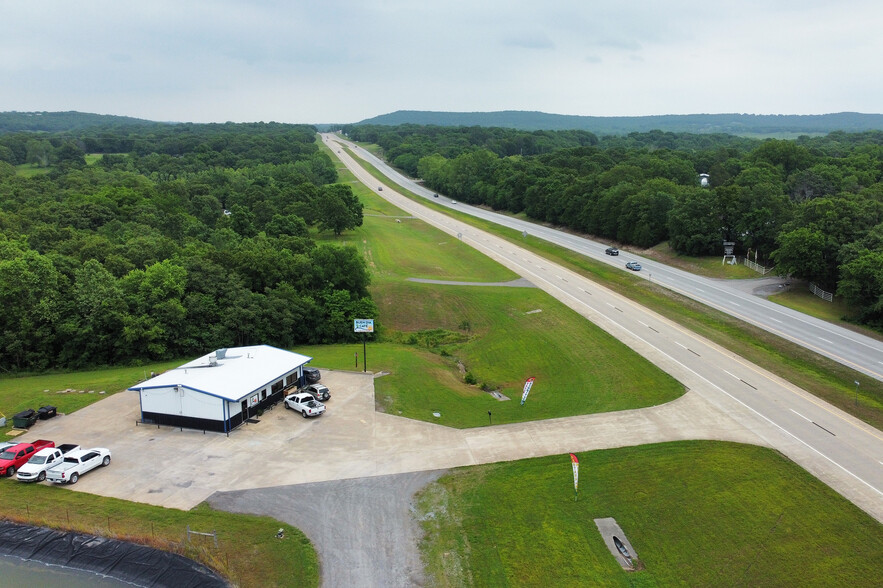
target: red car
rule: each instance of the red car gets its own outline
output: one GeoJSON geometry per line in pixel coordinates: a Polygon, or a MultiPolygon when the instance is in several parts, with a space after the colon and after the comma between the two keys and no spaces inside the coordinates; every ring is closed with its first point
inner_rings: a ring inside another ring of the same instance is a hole
{"type": "Polygon", "coordinates": [[[14,475],[18,468],[25,464],[36,452],[42,449],[55,447],[54,441],[44,440],[37,440],[32,443],[20,443],[7,448],[0,452],[0,476],[4,476],[10,477],[14,475]]]}

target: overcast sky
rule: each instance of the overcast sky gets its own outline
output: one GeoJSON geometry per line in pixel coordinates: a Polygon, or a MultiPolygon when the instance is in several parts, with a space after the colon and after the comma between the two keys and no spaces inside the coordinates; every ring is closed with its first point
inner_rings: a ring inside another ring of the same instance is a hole
{"type": "Polygon", "coordinates": [[[398,110],[471,111],[532,110],[563,114],[604,116],[702,113],[813,114],[846,111],[883,113],[883,33],[883,3],[878,0],[745,0],[732,2],[592,0],[279,0],[155,0],[143,1],[0,0],[0,111],[80,111],[163,120],[206,122],[274,121],[299,123],[352,122],[398,110]]]}

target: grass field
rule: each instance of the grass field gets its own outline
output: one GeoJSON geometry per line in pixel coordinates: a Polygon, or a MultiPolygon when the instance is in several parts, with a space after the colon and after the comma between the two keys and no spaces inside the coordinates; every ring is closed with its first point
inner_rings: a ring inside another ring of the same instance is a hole
{"type": "MultiPolygon", "coordinates": [[[[777,336],[659,286],[530,235],[525,239],[520,232],[505,228],[438,205],[400,189],[399,192],[409,196],[423,204],[517,244],[558,263],[611,289],[661,314],[804,389],[879,429],[883,429],[883,382],[873,379],[777,336]],[[856,403],[854,381],[860,381],[858,399],[856,403]]],[[[381,176],[379,172],[368,164],[360,162],[370,173],[381,176]]]]}
{"type": "Polygon", "coordinates": [[[319,568],[318,559],[311,543],[298,529],[270,518],[216,511],[204,504],[190,511],[163,508],[77,492],[63,488],[38,484],[27,484],[3,478],[0,482],[0,500],[3,504],[2,517],[31,525],[64,529],[126,540],[185,555],[211,567],[239,586],[261,588],[269,586],[314,587],[319,585],[319,568]],[[210,538],[196,537],[189,546],[186,541],[187,524],[193,530],[204,532],[217,531],[218,549],[210,538]],[[275,536],[279,528],[284,529],[284,538],[278,540],[275,536]]]}
{"type": "MultiPolygon", "coordinates": [[[[417,220],[408,217],[354,179],[348,171],[338,169],[342,182],[350,183],[366,207],[364,225],[346,239],[362,250],[372,272],[372,296],[379,307],[378,330],[380,343],[371,343],[371,371],[390,371],[390,375],[376,381],[376,396],[379,410],[456,427],[487,426],[487,411],[492,411],[495,424],[637,408],[664,403],[684,394],[683,386],[599,328],[537,288],[522,288],[425,284],[408,281],[409,276],[454,281],[495,283],[512,280],[519,276],[452,237],[417,220]],[[521,388],[528,377],[537,378],[529,404],[520,407],[521,388]],[[513,400],[500,402],[487,392],[497,389],[513,400]],[[475,385],[463,382],[468,376],[475,385]]],[[[314,357],[314,365],[336,367],[340,364],[323,363],[323,357],[337,354],[329,349],[309,348],[298,351],[314,357]]],[[[358,345],[341,356],[342,367],[353,368],[358,345]]]]}
{"type": "Polygon", "coordinates": [[[579,499],[575,503],[570,458],[565,455],[457,469],[420,492],[417,511],[426,534],[421,548],[432,584],[438,586],[803,586],[879,586],[883,559],[883,526],[790,461],[765,448],[721,442],[686,441],[578,454],[580,465],[579,499]],[[636,550],[642,570],[625,572],[604,545],[592,519],[614,517],[636,550]]]}
{"type": "Polygon", "coordinates": [[[698,257],[682,255],[672,250],[667,241],[645,250],[636,249],[635,253],[661,262],[674,267],[702,276],[721,279],[755,279],[764,276],[742,264],[731,265],[722,263],[722,256],[714,256],[698,257]]]}
{"type": "Polygon", "coordinates": [[[95,370],[65,373],[55,373],[18,377],[0,377],[0,412],[8,418],[7,431],[11,424],[11,418],[13,414],[28,408],[36,409],[45,405],[57,406],[59,413],[70,413],[99,400],[110,394],[116,393],[144,380],[152,372],[161,372],[185,362],[181,361],[163,362],[137,367],[106,368],[95,370]],[[72,392],[58,392],[72,390],[72,392]]]}

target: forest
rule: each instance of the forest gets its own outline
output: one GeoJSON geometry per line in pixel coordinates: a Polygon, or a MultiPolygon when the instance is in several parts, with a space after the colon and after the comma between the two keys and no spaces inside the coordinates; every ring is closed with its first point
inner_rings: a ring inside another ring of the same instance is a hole
{"type": "Polygon", "coordinates": [[[332,160],[318,149],[314,127],[271,123],[200,125],[143,124],[126,120],[49,132],[7,132],[0,134],[0,368],[5,373],[131,363],[201,354],[214,348],[264,343],[289,348],[299,344],[349,341],[352,337],[352,317],[375,318],[376,308],[368,293],[369,272],[356,248],[316,243],[316,230],[339,234],[362,224],[362,206],[348,185],[338,184],[332,160]]]}
{"type": "Polygon", "coordinates": [[[534,220],[561,226],[605,240],[647,248],[666,240],[679,253],[698,256],[722,254],[722,241],[735,241],[737,253],[776,267],[777,273],[803,279],[842,296],[866,325],[883,325],[883,131],[851,133],[836,131],[820,137],[756,140],[727,135],[675,133],[658,131],[599,137],[586,131],[526,131],[469,127],[352,125],[342,129],[352,139],[380,144],[387,161],[434,189],[460,201],[527,216],[534,220]],[[700,174],[708,174],[707,186],[700,185],[700,174]]]}

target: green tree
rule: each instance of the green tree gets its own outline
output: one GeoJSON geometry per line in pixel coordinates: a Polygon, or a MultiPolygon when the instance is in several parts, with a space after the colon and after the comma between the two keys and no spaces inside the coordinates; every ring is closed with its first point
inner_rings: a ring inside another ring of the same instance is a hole
{"type": "Polygon", "coordinates": [[[339,235],[345,230],[350,230],[362,225],[363,219],[363,205],[353,193],[350,186],[343,184],[336,184],[323,187],[317,201],[317,206],[319,213],[318,227],[320,231],[329,230],[333,231],[335,235],[339,235]]]}

